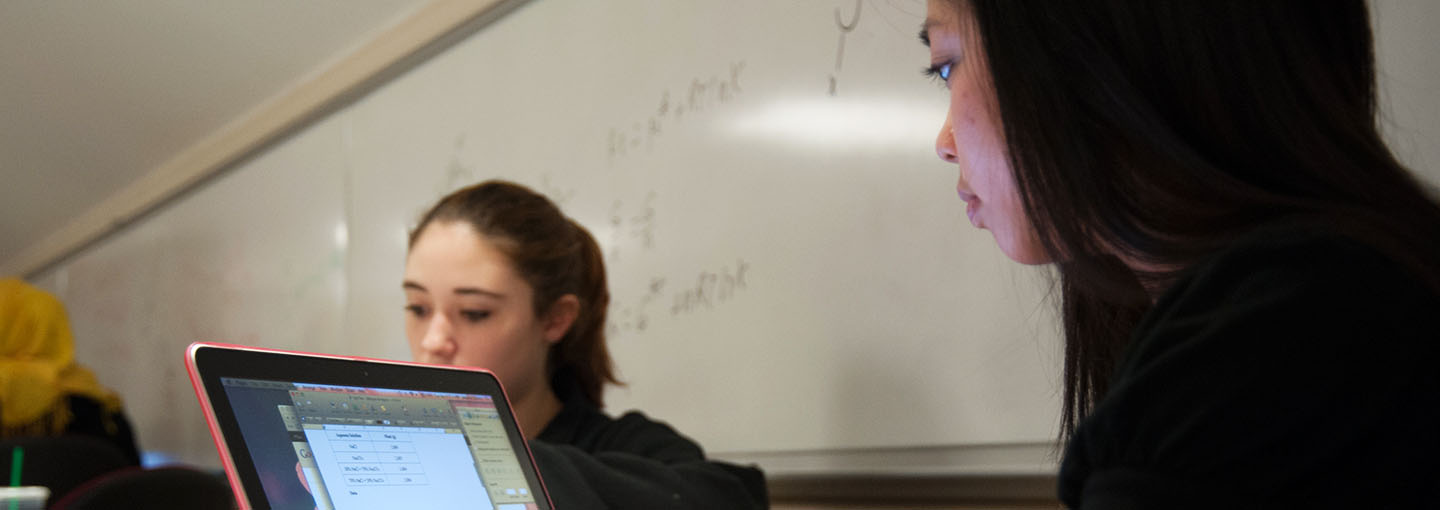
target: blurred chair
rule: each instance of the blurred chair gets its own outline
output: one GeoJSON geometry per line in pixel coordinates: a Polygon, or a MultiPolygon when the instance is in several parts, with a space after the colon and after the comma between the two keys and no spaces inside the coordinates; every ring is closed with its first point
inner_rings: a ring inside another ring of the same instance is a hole
{"type": "Polygon", "coordinates": [[[51,504],[49,508],[53,510],[149,510],[234,509],[236,503],[229,485],[222,476],[187,467],[167,466],[149,469],[134,467],[112,472],[87,482],[51,504]]]}
{"type": "Polygon", "coordinates": [[[131,462],[113,442],[91,435],[62,435],[62,436],[8,438],[0,442],[0,480],[11,480],[11,460],[15,447],[23,448],[20,484],[44,486],[51,490],[50,502],[56,501],[80,485],[103,474],[132,466],[131,462]]]}

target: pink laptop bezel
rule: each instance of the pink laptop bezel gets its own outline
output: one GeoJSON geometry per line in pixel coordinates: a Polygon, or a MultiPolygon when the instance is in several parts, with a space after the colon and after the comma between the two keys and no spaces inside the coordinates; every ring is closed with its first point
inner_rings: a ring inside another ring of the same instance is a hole
{"type": "MultiPolygon", "coordinates": [[[[238,468],[230,454],[230,450],[217,422],[216,413],[201,379],[195,357],[199,349],[212,348],[291,355],[349,361],[476,372],[494,376],[493,372],[481,368],[430,364],[354,356],[346,356],[269,348],[214,342],[194,342],[186,348],[185,363],[193,388],[200,402],[210,433],[218,451],[230,486],[240,510],[253,510],[253,506],[248,500],[248,495],[240,482],[238,468]]],[[[535,475],[540,486],[540,491],[551,508],[555,508],[537,466],[535,475]]],[[[525,452],[532,466],[536,465],[528,441],[524,441],[525,452]]],[[[513,406],[497,376],[496,381],[501,387],[501,392],[508,408],[513,410],[513,406]]],[[[515,420],[517,429],[521,428],[519,421],[515,420]]],[[[521,435],[526,433],[521,429],[521,435]]]]}

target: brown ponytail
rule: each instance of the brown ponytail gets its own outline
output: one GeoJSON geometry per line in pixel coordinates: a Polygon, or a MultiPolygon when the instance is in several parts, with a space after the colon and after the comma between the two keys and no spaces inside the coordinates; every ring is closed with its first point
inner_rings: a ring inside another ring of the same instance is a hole
{"type": "Polygon", "coordinates": [[[618,384],[605,340],[605,325],[610,298],[601,250],[589,232],[576,222],[570,221],[579,250],[579,262],[582,267],[580,281],[575,293],[581,303],[580,312],[566,337],[553,347],[548,361],[551,376],[567,371],[578,380],[587,397],[598,405],[603,406],[603,389],[606,382],[618,384]]]}
{"type": "Polygon", "coordinates": [[[572,377],[588,399],[602,408],[605,384],[619,384],[605,340],[605,326],[609,295],[601,249],[587,230],[566,216],[547,198],[521,185],[506,181],[490,180],[458,190],[443,198],[425,214],[410,236],[409,243],[412,248],[423,229],[431,223],[461,221],[467,223],[509,257],[520,275],[534,290],[533,308],[537,317],[543,317],[562,296],[574,294],[580,302],[579,314],[563,338],[551,348],[547,361],[547,376],[552,379],[572,377]]]}

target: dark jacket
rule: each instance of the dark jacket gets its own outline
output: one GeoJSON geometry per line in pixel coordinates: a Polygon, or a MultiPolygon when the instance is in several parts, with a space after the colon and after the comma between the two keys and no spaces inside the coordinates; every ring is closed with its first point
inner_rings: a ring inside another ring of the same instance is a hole
{"type": "Polygon", "coordinates": [[[560,510],[767,509],[768,501],[763,474],[758,469],[707,460],[701,448],[665,424],[649,419],[639,412],[628,412],[616,420],[602,413],[571,384],[558,381],[556,387],[564,405],[562,410],[530,445],[538,468],[555,506],[560,510]]]}
{"type": "Polygon", "coordinates": [[[1106,509],[1173,508],[1440,508],[1440,356],[1440,295],[1388,256],[1364,243],[1311,229],[1268,230],[1249,237],[1197,267],[1167,291],[1137,329],[1107,393],[1073,435],[1060,471],[1060,496],[1070,507],[1106,509]]]}

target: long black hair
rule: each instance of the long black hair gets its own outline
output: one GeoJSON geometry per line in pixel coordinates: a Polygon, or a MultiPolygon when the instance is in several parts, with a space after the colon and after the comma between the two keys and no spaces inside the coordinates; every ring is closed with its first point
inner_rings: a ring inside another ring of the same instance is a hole
{"type": "Polygon", "coordinates": [[[1061,1],[953,0],[957,8],[972,15],[992,78],[1014,176],[1026,210],[1049,254],[1057,254],[1066,349],[1062,438],[1068,436],[1107,389],[1113,366],[1155,296],[1189,267],[1245,233],[1266,225],[1302,218],[1374,245],[1440,290],[1440,207],[1392,154],[1379,135],[1372,36],[1368,10],[1363,0],[1123,0],[1061,1]]]}

